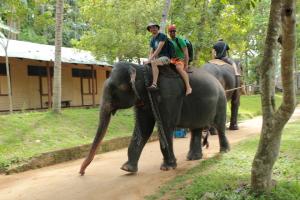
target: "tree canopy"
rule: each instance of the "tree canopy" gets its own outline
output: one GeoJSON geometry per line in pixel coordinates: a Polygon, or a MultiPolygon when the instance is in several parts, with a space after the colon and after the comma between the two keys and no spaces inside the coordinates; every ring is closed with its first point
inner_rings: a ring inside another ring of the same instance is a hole
{"type": "MultiPolygon", "coordinates": [[[[196,56],[194,64],[198,66],[210,59],[211,47],[218,38],[222,38],[231,46],[230,56],[244,61],[247,81],[258,81],[257,69],[262,57],[270,4],[270,0],[203,0],[199,1],[189,0],[173,0],[170,9],[167,24],[177,24],[178,34],[189,39],[193,44],[196,56]]],[[[111,61],[120,60],[138,60],[138,58],[148,57],[150,33],[146,29],[147,23],[152,22],[160,23],[165,1],[161,0],[78,0],[65,0],[64,11],[63,46],[74,47],[90,50],[97,58],[111,61]]],[[[2,0],[0,4],[0,17],[5,23],[19,31],[17,39],[47,44],[54,44],[55,24],[55,0],[2,0]]],[[[297,63],[300,64],[300,48],[297,52],[298,58],[297,63]]],[[[300,27],[298,23],[297,29],[298,38],[300,35],[300,27]]],[[[297,0],[297,10],[300,10],[300,2],[297,0]]],[[[297,11],[298,22],[300,17],[297,11]]]]}

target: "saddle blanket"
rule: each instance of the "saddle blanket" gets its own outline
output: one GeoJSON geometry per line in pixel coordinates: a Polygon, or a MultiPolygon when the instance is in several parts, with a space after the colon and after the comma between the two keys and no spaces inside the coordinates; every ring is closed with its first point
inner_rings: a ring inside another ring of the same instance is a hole
{"type": "Polygon", "coordinates": [[[222,65],[229,64],[224,61],[219,59],[214,59],[207,62],[209,62],[209,63],[218,65],[222,65]]]}

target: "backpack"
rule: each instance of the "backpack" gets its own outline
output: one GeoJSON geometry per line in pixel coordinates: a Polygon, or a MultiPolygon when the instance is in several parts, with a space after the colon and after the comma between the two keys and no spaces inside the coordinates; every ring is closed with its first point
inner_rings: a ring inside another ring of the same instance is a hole
{"type": "MultiPolygon", "coordinates": [[[[192,44],[188,39],[185,38],[183,39],[187,46],[187,48],[189,56],[189,63],[193,61],[194,56],[194,52],[192,44]]],[[[181,51],[183,51],[181,46],[180,45],[177,37],[176,36],[176,40],[175,40],[178,46],[180,47],[181,51]]]]}

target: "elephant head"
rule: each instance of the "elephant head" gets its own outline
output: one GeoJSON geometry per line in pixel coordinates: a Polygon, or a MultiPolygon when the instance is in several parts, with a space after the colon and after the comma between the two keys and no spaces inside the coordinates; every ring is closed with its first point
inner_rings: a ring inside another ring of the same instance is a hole
{"type": "Polygon", "coordinates": [[[137,80],[137,68],[140,66],[129,63],[121,62],[114,65],[110,76],[104,83],[103,93],[100,105],[100,119],[97,131],[89,153],[84,161],[81,166],[80,173],[82,175],[84,175],[86,167],[90,164],[93,159],[98,148],[102,140],[105,135],[110,121],[111,115],[114,115],[118,109],[124,109],[132,107],[139,98],[139,94],[137,89],[143,87],[142,80],[135,81],[137,80]],[[136,82],[138,82],[138,87],[136,82]]]}

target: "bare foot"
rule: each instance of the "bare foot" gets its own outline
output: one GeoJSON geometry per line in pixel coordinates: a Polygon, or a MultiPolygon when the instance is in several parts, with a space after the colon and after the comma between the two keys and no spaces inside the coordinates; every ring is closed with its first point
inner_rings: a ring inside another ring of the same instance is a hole
{"type": "Polygon", "coordinates": [[[186,89],[186,96],[192,93],[192,88],[190,87],[186,89]]]}

